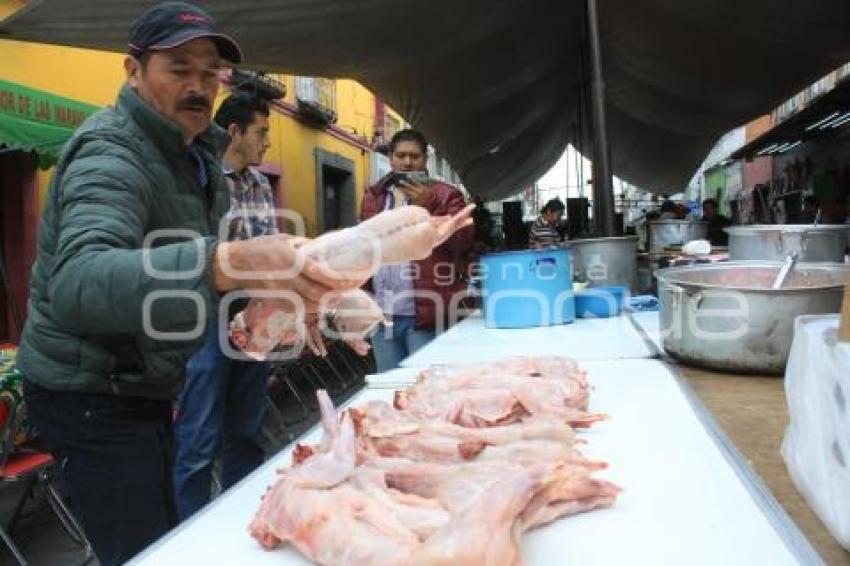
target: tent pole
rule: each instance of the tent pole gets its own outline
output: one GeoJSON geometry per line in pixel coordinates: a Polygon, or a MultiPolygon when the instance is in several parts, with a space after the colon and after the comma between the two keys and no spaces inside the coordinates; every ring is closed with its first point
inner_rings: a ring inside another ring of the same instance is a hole
{"type": "MultiPolygon", "coordinates": [[[[584,77],[583,74],[578,85],[578,105],[577,120],[578,124],[577,128],[578,134],[576,138],[578,152],[581,156],[580,160],[585,155],[584,140],[584,119],[583,115],[584,109],[584,77]]],[[[583,161],[579,161],[581,167],[577,167],[578,175],[578,189],[580,198],[585,198],[584,174],[583,161]]]]}
{"type": "Polygon", "coordinates": [[[608,141],[605,105],[605,84],[602,69],[602,58],[597,5],[597,0],[587,0],[588,33],[592,79],[591,84],[591,106],[592,104],[594,150],[592,168],[594,207],[594,220],[596,231],[600,236],[614,236],[614,216],[613,185],[610,158],[610,147],[608,141]]]}

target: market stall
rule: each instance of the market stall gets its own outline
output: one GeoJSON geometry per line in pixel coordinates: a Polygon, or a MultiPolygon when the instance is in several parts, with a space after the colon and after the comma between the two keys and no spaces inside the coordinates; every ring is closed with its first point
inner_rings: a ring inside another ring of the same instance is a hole
{"type": "MultiPolygon", "coordinates": [[[[674,367],[655,359],[586,361],[582,364],[593,387],[591,409],[610,414],[611,418],[585,433],[588,444],[584,449],[590,457],[607,459],[611,467],[599,474],[625,488],[613,507],[563,519],[534,531],[524,538],[522,552],[527,564],[609,564],[635,561],[636,556],[648,563],[729,564],[818,564],[820,559],[683,382],[674,367]]],[[[249,535],[246,529],[277,469],[291,463],[291,448],[273,457],[261,468],[192,519],[134,559],[133,564],[169,564],[191,562],[255,564],[301,564],[307,562],[289,545],[267,553],[249,535]]],[[[392,388],[370,387],[349,402],[356,407],[370,400],[392,400],[392,388]]],[[[314,429],[300,441],[313,444],[319,440],[319,431],[314,429]]]]}

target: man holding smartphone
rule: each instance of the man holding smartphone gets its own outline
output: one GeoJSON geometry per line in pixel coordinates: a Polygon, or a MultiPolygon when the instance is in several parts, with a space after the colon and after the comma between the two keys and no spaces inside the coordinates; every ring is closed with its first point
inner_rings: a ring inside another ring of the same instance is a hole
{"type": "MultiPolygon", "coordinates": [[[[460,260],[473,246],[474,232],[472,227],[466,227],[456,232],[426,259],[382,267],[371,281],[376,300],[392,325],[382,325],[372,339],[372,344],[378,371],[382,372],[398,367],[399,362],[426,344],[453,319],[451,310],[458,302],[457,294],[466,292],[463,270],[459,268],[460,260]]],[[[453,215],[466,206],[462,193],[451,185],[428,178],[427,167],[427,141],[422,133],[410,128],[396,133],[390,141],[390,155],[391,172],[365,191],[361,207],[361,220],[365,220],[382,211],[406,205],[422,206],[433,216],[453,215]]]]}

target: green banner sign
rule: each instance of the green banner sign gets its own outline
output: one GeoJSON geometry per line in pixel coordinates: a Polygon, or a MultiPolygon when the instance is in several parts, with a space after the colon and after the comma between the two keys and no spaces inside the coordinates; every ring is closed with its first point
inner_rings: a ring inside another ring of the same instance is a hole
{"type": "Polygon", "coordinates": [[[96,111],[98,107],[7,81],[0,80],[0,144],[13,148],[38,152],[40,167],[45,168],[55,164],[62,147],[74,130],[78,126],[91,114],[96,111]]]}

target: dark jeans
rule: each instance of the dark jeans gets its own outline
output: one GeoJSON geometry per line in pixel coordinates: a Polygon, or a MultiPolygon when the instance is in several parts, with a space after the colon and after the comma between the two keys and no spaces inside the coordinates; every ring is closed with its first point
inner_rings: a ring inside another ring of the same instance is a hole
{"type": "Polygon", "coordinates": [[[123,564],[177,524],[171,480],[172,448],[172,404],[168,401],[107,395],[49,391],[25,379],[24,395],[29,417],[58,463],[60,476],[70,508],[83,527],[101,564],[105,566],[123,564]]]}
{"type": "Polygon", "coordinates": [[[221,476],[222,490],[226,490],[263,463],[264,452],[260,442],[266,404],[267,383],[270,371],[270,364],[263,362],[233,360],[224,355],[219,346],[216,333],[217,327],[213,325],[207,329],[204,345],[190,359],[187,365],[186,380],[180,397],[175,428],[177,447],[174,472],[177,508],[181,520],[186,519],[209,502],[211,495],[212,468],[216,457],[221,456],[221,476]]]}
{"type": "Polygon", "coordinates": [[[378,373],[398,368],[400,362],[426,345],[436,337],[434,329],[426,330],[416,330],[415,325],[415,316],[396,315],[392,317],[393,324],[389,327],[383,324],[379,325],[378,330],[372,337],[372,345],[378,373]]]}

